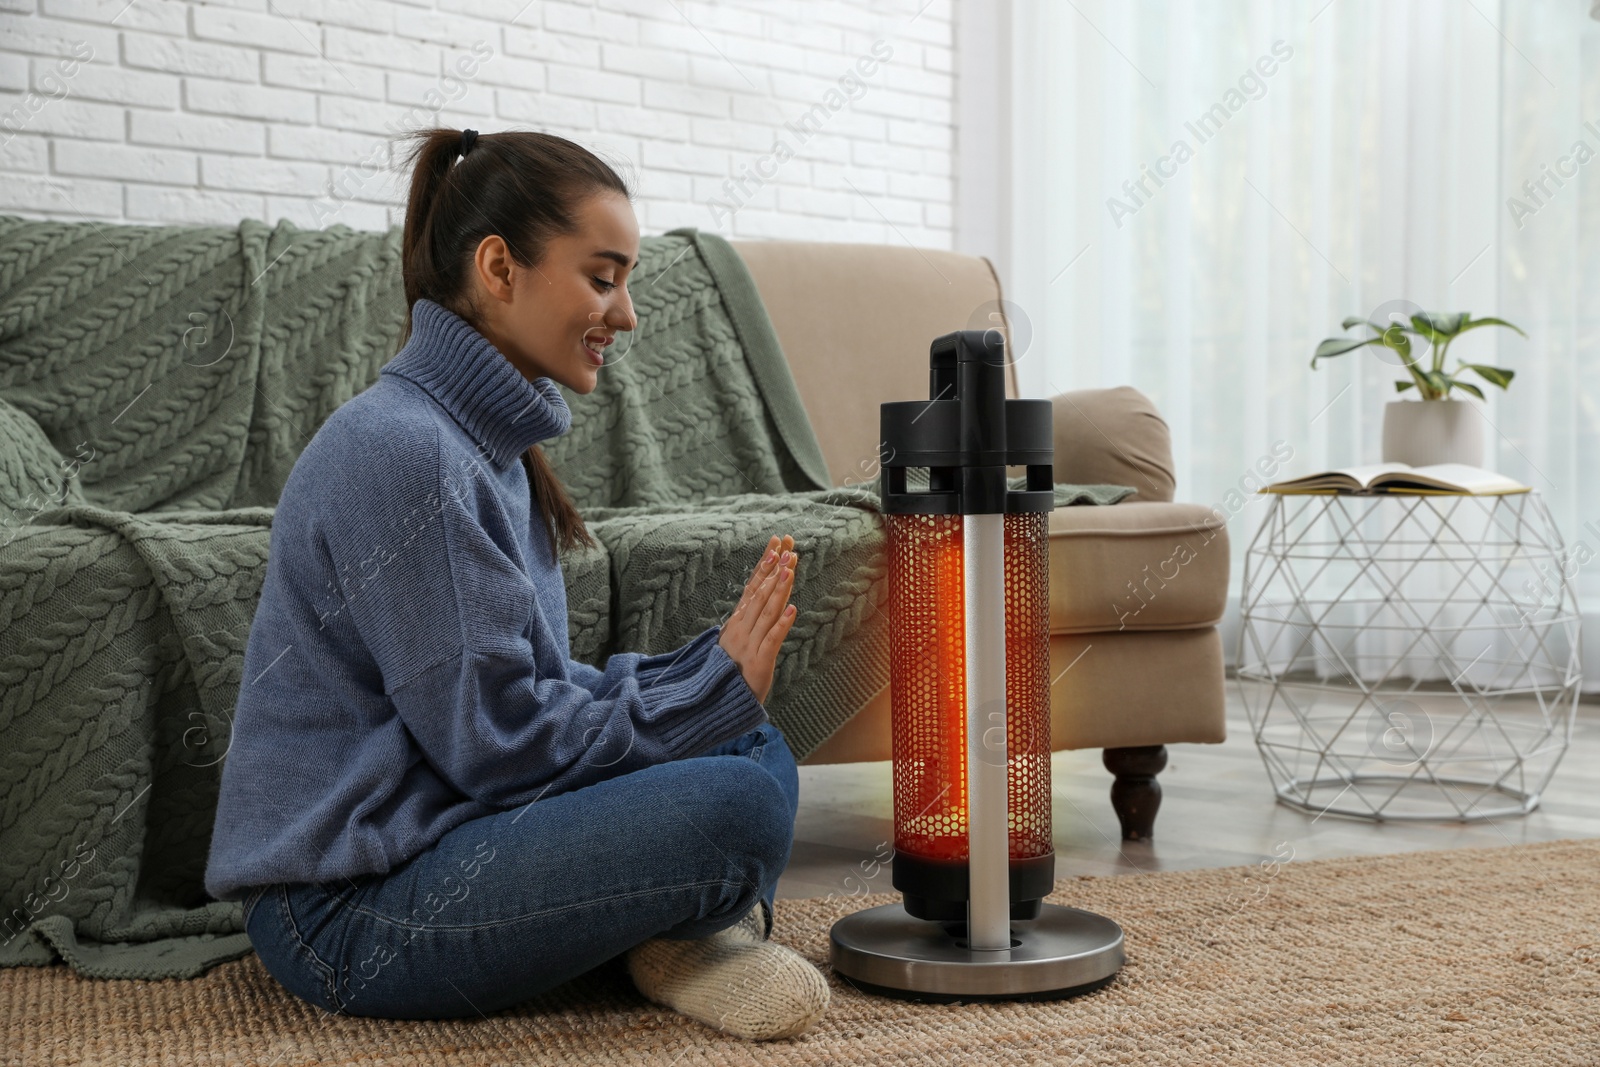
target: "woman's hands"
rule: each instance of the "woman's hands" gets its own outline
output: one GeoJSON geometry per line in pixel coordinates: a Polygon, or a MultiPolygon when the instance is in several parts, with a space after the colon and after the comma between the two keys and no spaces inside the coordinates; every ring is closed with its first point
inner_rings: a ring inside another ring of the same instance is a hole
{"type": "Polygon", "coordinates": [[[771,686],[777,653],[795,618],[796,609],[788,603],[797,557],[793,550],[794,539],[790,535],[774,536],[768,541],[766,553],[754,569],[737,606],[721,630],[719,644],[739,667],[746,682],[759,701],[765,702],[771,686]]]}

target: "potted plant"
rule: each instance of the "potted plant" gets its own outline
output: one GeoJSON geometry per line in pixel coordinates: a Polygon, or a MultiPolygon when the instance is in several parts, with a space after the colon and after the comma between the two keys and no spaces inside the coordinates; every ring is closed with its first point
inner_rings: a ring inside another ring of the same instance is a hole
{"type": "Polygon", "coordinates": [[[1455,370],[1445,369],[1445,356],[1452,342],[1463,333],[1482,326],[1505,326],[1526,337],[1525,332],[1510,322],[1494,317],[1473,318],[1469,312],[1413,312],[1406,323],[1397,314],[1388,325],[1354,316],[1344,319],[1342,329],[1364,326],[1371,334],[1363,338],[1335,337],[1322,340],[1310,361],[1314,370],[1319,359],[1335,357],[1371,345],[1394,352],[1411,377],[1395,383],[1399,393],[1416,387],[1422,403],[1398,399],[1385,405],[1382,460],[1417,466],[1439,463],[1459,463],[1481,467],[1484,451],[1483,418],[1469,403],[1456,401],[1450,394],[1456,388],[1482,400],[1485,396],[1477,384],[1462,378],[1468,371],[1491,384],[1506,390],[1515,374],[1513,370],[1458,360],[1455,370]],[[1432,346],[1432,358],[1425,366],[1417,351],[1432,346]]]}

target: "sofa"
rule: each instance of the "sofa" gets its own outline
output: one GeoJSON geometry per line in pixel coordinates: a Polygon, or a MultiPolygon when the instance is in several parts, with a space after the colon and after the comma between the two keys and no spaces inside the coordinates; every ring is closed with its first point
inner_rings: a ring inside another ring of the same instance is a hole
{"type": "MultiPolygon", "coordinates": [[[[31,736],[41,746],[76,737],[73,771],[38,783],[70,797],[108,726],[98,710],[117,703],[124,757],[144,751],[137,737],[177,736],[179,765],[212,774],[227,746],[227,718],[276,498],[299,450],[327,415],[371,381],[392,350],[400,319],[396,232],[304,231],[245,220],[239,228],[99,227],[7,220],[1,423],[0,486],[7,505],[8,610],[20,612],[1,655],[22,710],[47,689],[80,717],[31,736]],[[60,503],[79,510],[33,534],[29,515],[60,503]]],[[[1107,507],[1061,506],[1050,516],[1053,749],[1102,748],[1125,838],[1151,836],[1166,743],[1224,740],[1222,655],[1216,628],[1227,588],[1227,538],[1221,517],[1198,505],[1176,504],[1166,424],[1142,394],[1124,386],[1055,397],[1056,482],[1132,486],[1128,501],[1107,507]]],[[[878,404],[926,395],[928,341],[951,330],[995,325],[1009,333],[1000,286],[987,259],[938,250],[784,240],[721,242],[698,246],[733,267],[717,279],[727,311],[678,336],[661,372],[679,377],[683,359],[761,358],[768,380],[745,385],[765,394],[777,431],[800,451],[772,458],[762,484],[750,482],[741,452],[717,491],[756,489],[762,509],[798,487],[876,485],[878,404]]],[[[709,604],[682,611],[689,576],[659,539],[665,517],[647,510],[639,535],[620,538],[634,563],[599,556],[566,560],[575,656],[589,662],[621,648],[676,647],[670,632],[629,627],[615,612],[661,597],[644,615],[678,614],[696,633],[709,604]],[[640,537],[665,549],[672,585],[641,569],[640,537]]],[[[829,698],[824,730],[814,716],[795,750],[810,764],[890,759],[889,688],[863,669],[887,646],[867,642],[800,651],[798,626],[779,669],[829,698]]],[[[644,474],[627,470],[623,494],[597,492],[633,452],[641,426],[630,422],[616,437],[568,435],[558,465],[569,485],[585,488],[585,510],[680,499],[671,483],[641,495],[644,474]]],[[[836,558],[799,593],[863,606],[881,577],[859,532],[849,568],[836,558]]],[[[877,529],[857,499],[830,501],[833,526],[877,529]]],[[[144,759],[125,783],[95,785],[102,807],[149,784],[144,759]]],[[[742,365],[722,362],[701,402],[726,398],[742,365]]],[[[671,281],[638,296],[641,308],[685,283],[684,267],[661,264],[671,281]]],[[[195,775],[190,807],[200,812],[215,782],[195,775]]],[[[18,758],[17,781],[45,772],[38,760],[18,758]]],[[[819,624],[841,632],[859,624],[844,613],[819,624]]],[[[669,298],[702,308],[714,289],[669,298]]],[[[792,495],[816,509],[815,492],[792,495]]],[[[730,450],[702,450],[713,463],[730,450]]]]}
{"type": "MultiPolygon", "coordinates": [[[[1224,742],[1224,656],[1218,630],[1230,578],[1226,519],[1205,505],[1176,502],[1170,438],[1166,424],[1148,398],[1129,386],[1063,392],[1053,397],[1055,482],[1134,486],[1135,493],[1113,507],[1057,507],[1049,518],[1052,750],[1099,748],[1112,776],[1111,799],[1126,840],[1145,840],[1152,835],[1167,744],[1224,742]]],[[[875,478],[880,403],[927,396],[928,343],[945,332],[995,326],[1010,336],[1007,302],[988,258],[935,249],[826,242],[730,241],[748,267],[771,319],[835,484],[858,484],[875,478]]],[[[807,765],[891,759],[890,692],[887,685],[802,763],[807,765]]],[[[1017,396],[1016,363],[1037,356],[1023,351],[1008,367],[1008,395],[1017,396]]]]}

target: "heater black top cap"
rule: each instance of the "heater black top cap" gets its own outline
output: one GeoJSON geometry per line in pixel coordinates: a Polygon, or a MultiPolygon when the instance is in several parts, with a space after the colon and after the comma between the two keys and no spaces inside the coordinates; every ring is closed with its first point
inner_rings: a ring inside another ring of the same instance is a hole
{"type": "Polygon", "coordinates": [[[1053,437],[1052,404],[1047,400],[1005,398],[1006,348],[1000,330],[960,330],[935,338],[930,347],[930,399],[881,403],[880,466],[882,510],[886,513],[976,514],[1010,512],[1049,512],[1053,506],[1053,437]],[[927,489],[907,489],[906,470],[913,467],[928,468],[927,489]],[[1026,466],[1026,487],[1015,491],[1007,486],[1007,466],[1026,466]]]}

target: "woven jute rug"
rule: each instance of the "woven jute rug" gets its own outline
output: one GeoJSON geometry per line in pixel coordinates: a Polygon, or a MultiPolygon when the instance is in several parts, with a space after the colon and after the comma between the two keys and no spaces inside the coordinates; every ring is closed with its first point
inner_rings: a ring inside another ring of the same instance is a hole
{"type": "Polygon", "coordinates": [[[1114,982],[1097,991],[1064,1001],[941,1005],[911,1003],[860,993],[828,968],[828,931],[833,921],[854,910],[899,899],[895,893],[778,901],[774,938],[799,950],[828,973],[834,997],[827,1015],[799,1038],[757,1044],[730,1037],[642,999],[615,961],[515,1008],[472,1020],[417,1022],[340,1017],[305,1004],[283,990],[252,954],[191,980],[146,982],[81,979],[63,965],[0,971],[0,1060],[8,1064],[206,1065],[411,1064],[977,1064],[1315,1064],[1590,1065],[1600,1063],[1600,840],[1566,840],[1530,845],[1313,861],[1296,858],[1290,841],[1252,866],[1060,880],[1048,900],[1106,914],[1124,927],[1128,962],[1114,982]]]}

